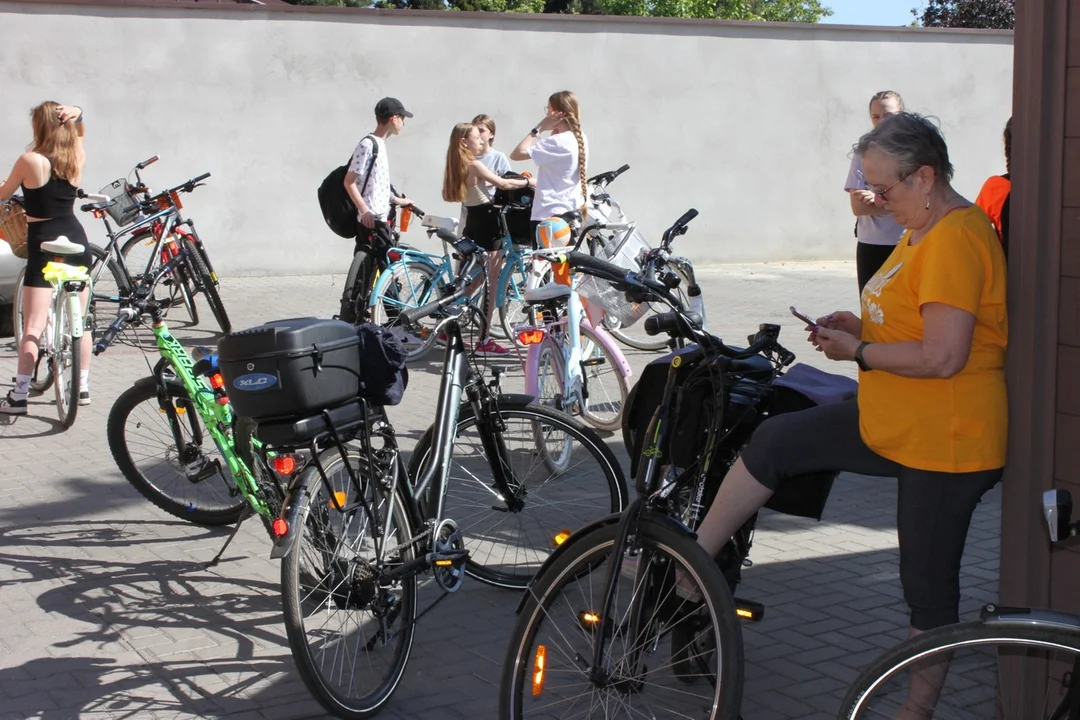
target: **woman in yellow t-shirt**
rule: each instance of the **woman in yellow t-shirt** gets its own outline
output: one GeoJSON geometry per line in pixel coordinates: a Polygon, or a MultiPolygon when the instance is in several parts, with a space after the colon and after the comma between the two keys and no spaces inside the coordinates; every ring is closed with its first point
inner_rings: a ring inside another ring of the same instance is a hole
{"type": "MultiPolygon", "coordinates": [[[[953,171],[943,137],[935,126],[920,116],[904,112],[888,117],[856,144],[868,185],[906,232],[891,255],[863,289],[861,318],[843,311],[818,319],[809,340],[830,359],[858,363],[860,384],[857,400],[777,416],[763,423],[725,478],[698,534],[700,544],[714,556],[752,514],[762,507],[780,483],[807,473],[832,470],[899,478],[898,521],[901,579],[913,634],[958,621],[960,563],[972,514],[984,493],[1000,480],[1005,465],[1007,406],[1004,366],[1007,336],[1005,260],[999,240],[985,214],[949,186],[953,171]]],[[[913,710],[921,703],[932,707],[947,665],[914,674],[908,700],[913,710]]]]}

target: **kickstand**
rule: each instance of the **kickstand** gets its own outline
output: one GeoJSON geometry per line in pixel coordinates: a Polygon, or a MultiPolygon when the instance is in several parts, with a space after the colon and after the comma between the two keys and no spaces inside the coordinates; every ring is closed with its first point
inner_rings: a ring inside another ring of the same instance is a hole
{"type": "Polygon", "coordinates": [[[213,559],[203,565],[203,569],[208,569],[216,566],[219,562],[225,551],[236,536],[243,522],[254,514],[250,506],[245,506],[245,510],[241,515],[222,547],[213,559]]]}

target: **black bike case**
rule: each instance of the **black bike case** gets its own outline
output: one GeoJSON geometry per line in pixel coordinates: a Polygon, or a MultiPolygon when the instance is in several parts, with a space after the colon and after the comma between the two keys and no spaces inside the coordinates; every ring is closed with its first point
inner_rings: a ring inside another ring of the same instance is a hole
{"type": "Polygon", "coordinates": [[[342,321],[309,317],[280,320],[228,334],[218,342],[219,366],[226,383],[226,391],[237,416],[256,419],[308,416],[357,398],[360,392],[359,338],[353,325],[342,321]]]}

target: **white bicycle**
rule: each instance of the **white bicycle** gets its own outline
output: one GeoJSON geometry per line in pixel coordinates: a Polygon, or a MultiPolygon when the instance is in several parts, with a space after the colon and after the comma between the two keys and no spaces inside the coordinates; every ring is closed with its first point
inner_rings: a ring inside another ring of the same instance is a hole
{"type": "MultiPolygon", "coordinates": [[[[633,222],[624,212],[621,206],[608,190],[610,183],[630,168],[629,165],[588,178],[589,192],[589,208],[586,222],[581,231],[583,251],[631,271],[639,271],[642,267],[642,257],[652,248],[633,222]]],[[[648,351],[661,350],[669,346],[668,338],[648,336],[644,331],[644,319],[659,312],[667,312],[667,307],[660,305],[654,307],[651,303],[645,311],[620,318],[610,312],[603,320],[603,328],[620,341],[631,348],[648,351]]],[[[671,254],[665,250],[665,264],[681,281],[673,292],[689,311],[699,314],[705,329],[705,309],[700,287],[696,282],[693,265],[689,259],[671,254]]]]}
{"type": "MultiPolygon", "coordinates": [[[[67,237],[61,236],[53,240],[42,243],[41,249],[49,258],[43,273],[44,277],[53,287],[53,296],[45,328],[40,337],[39,350],[31,376],[31,389],[42,393],[54,386],[58,416],[64,428],[69,428],[75,422],[80,392],[80,374],[83,364],[81,341],[86,325],[80,294],[92,284],[88,267],[65,264],[66,258],[86,252],[83,247],[70,241],[67,237]]],[[[23,290],[24,268],[18,279],[15,307],[14,327],[17,347],[21,341],[24,326],[23,307],[23,290]]]]}

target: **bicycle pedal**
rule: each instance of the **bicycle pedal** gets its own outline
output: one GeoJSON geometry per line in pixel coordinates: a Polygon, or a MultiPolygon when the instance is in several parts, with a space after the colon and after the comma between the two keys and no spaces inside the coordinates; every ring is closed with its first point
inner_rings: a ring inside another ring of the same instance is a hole
{"type": "Polygon", "coordinates": [[[594,358],[588,360],[584,360],[580,363],[582,367],[589,367],[601,365],[606,363],[606,358],[602,357],[594,358]]]}
{"type": "Polygon", "coordinates": [[[465,564],[469,556],[469,550],[460,550],[438,551],[429,553],[428,558],[431,566],[440,568],[451,567],[459,567],[465,564]]]}
{"type": "Polygon", "coordinates": [[[196,484],[201,482],[211,477],[220,473],[221,469],[221,463],[216,459],[204,461],[201,467],[193,472],[188,472],[186,476],[189,482],[196,484]]]}
{"type": "Polygon", "coordinates": [[[755,622],[759,622],[763,619],[765,611],[765,607],[763,603],[741,599],[735,596],[734,601],[736,609],[736,614],[738,618],[755,622]]]}

